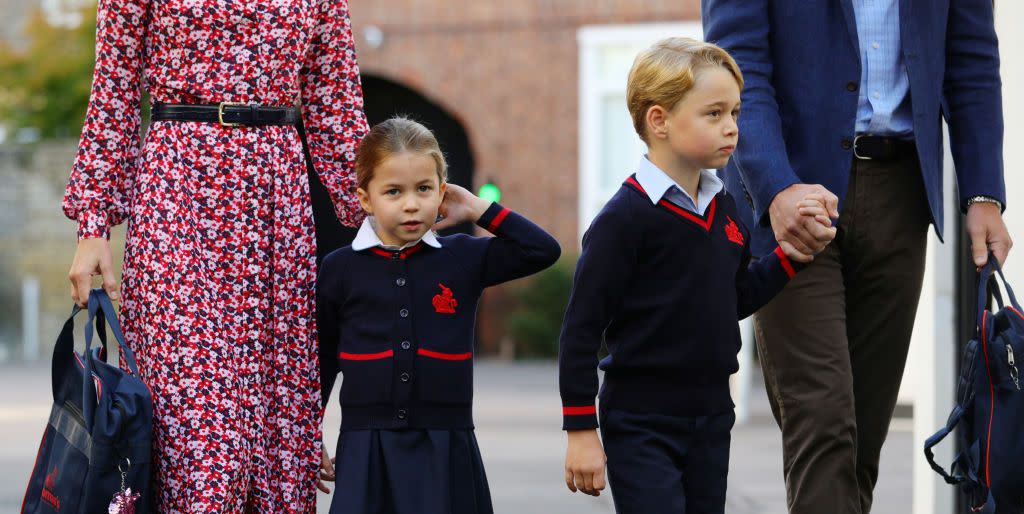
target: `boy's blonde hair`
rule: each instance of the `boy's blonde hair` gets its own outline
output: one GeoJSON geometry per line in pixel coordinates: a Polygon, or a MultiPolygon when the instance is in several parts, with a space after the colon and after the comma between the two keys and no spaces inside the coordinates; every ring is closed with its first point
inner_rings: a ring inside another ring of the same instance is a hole
{"type": "Polygon", "coordinates": [[[627,105],[636,131],[644,142],[648,143],[646,132],[646,113],[653,106],[658,105],[670,111],[693,88],[698,70],[717,66],[723,68],[734,76],[742,91],[743,85],[742,74],[735,60],[719,46],[685,37],[671,37],[660,41],[643,51],[636,58],[629,73],[627,85],[627,105]]]}
{"type": "Polygon", "coordinates": [[[441,184],[447,181],[447,164],[435,136],[422,124],[403,116],[396,116],[374,126],[361,142],[356,153],[355,167],[358,187],[365,190],[372,179],[376,168],[389,157],[405,152],[410,152],[429,156],[435,161],[437,173],[441,184]]]}

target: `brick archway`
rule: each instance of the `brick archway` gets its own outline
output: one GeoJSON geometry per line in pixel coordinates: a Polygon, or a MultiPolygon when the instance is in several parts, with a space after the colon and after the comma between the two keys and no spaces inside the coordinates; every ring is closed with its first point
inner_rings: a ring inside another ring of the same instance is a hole
{"type": "MultiPolygon", "coordinates": [[[[414,89],[395,81],[371,74],[363,74],[364,111],[370,124],[375,124],[397,115],[405,115],[427,126],[436,136],[448,162],[450,182],[472,189],[475,163],[467,131],[456,117],[444,108],[414,89]]],[[[326,190],[310,168],[310,182],[318,246],[318,262],[330,251],[350,243],[357,231],[341,225],[336,218],[326,190]]],[[[467,225],[454,228],[453,232],[470,232],[473,226],[467,225]]]]}

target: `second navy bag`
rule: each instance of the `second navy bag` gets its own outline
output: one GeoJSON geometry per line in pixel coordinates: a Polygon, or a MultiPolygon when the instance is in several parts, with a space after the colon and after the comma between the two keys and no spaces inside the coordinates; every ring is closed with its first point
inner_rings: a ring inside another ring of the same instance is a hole
{"type": "Polygon", "coordinates": [[[22,514],[91,513],[136,514],[150,512],[151,492],[151,472],[152,404],[151,393],[140,379],[134,354],[126,345],[111,301],[102,289],[91,291],[88,303],[88,322],[85,328],[85,350],[81,355],[74,351],[74,318],[81,309],[75,306],[56,343],[52,364],[52,389],[54,402],[21,510],[22,514]],[[106,362],[106,323],[118,342],[127,371],[106,362]],[[102,344],[96,349],[92,344],[94,323],[102,344]]]}

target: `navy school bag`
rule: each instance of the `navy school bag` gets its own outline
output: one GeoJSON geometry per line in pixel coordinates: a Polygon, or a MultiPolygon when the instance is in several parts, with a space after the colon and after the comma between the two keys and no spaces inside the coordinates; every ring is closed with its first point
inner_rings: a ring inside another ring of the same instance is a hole
{"type": "Polygon", "coordinates": [[[987,264],[981,271],[977,301],[977,333],[964,349],[955,405],[945,426],[926,441],[924,451],[930,466],[950,484],[961,486],[967,495],[972,511],[999,514],[1024,514],[1024,389],[1024,377],[1021,373],[1024,362],[1024,312],[1019,305],[994,256],[990,255],[987,264]],[[955,457],[949,474],[935,462],[932,448],[955,429],[963,451],[955,457]],[[989,279],[994,273],[1003,281],[1010,304],[1005,307],[997,286],[991,289],[999,309],[993,313],[986,309],[989,279]]]}
{"type": "Polygon", "coordinates": [[[90,292],[88,304],[88,322],[85,327],[85,350],[81,355],[74,351],[74,318],[81,309],[75,306],[56,342],[52,363],[52,390],[54,402],[22,505],[22,514],[92,514],[97,513],[136,514],[150,512],[150,476],[152,417],[152,394],[140,379],[134,353],[126,346],[111,300],[101,288],[90,292]],[[105,324],[109,324],[129,372],[106,362],[106,333],[105,324]],[[92,344],[94,323],[102,345],[96,349],[92,344]]]}

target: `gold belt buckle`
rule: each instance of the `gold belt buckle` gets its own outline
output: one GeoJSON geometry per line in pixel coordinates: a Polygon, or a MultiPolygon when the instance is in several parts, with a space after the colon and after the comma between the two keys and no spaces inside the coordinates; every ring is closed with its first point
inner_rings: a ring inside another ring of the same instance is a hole
{"type": "Polygon", "coordinates": [[[226,123],[223,118],[224,112],[224,108],[227,106],[243,106],[248,104],[237,102],[220,102],[218,105],[218,119],[221,126],[226,127],[237,127],[243,125],[240,123],[226,123]]]}

